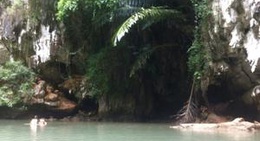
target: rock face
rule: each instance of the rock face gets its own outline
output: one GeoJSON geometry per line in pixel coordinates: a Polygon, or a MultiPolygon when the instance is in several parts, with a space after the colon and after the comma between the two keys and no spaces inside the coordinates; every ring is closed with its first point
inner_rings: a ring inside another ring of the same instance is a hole
{"type": "Polygon", "coordinates": [[[8,52],[12,54],[15,59],[19,59],[25,61],[29,67],[37,68],[39,64],[52,60],[66,64],[69,64],[70,60],[70,50],[66,49],[63,45],[63,33],[61,29],[62,25],[58,24],[55,14],[56,12],[56,0],[37,1],[21,0],[19,1],[7,0],[1,3],[0,10],[0,39],[1,41],[0,46],[7,48],[8,52]]]}
{"type": "Polygon", "coordinates": [[[8,61],[10,58],[9,52],[3,47],[0,45],[0,54],[1,54],[0,59],[0,61],[1,59],[0,64],[2,64],[8,61]]]}
{"type": "MultiPolygon", "coordinates": [[[[204,38],[205,43],[204,45],[208,47],[211,53],[213,60],[210,68],[213,70],[213,76],[208,88],[208,94],[210,102],[218,102],[218,98],[224,101],[230,101],[240,97],[239,102],[236,101],[232,103],[234,108],[241,104],[253,108],[258,106],[259,101],[256,95],[252,96],[255,86],[259,85],[260,75],[260,32],[260,0],[211,0],[210,7],[212,11],[212,15],[210,20],[208,20],[207,25],[208,30],[203,31],[208,36],[204,38]]],[[[256,107],[255,114],[260,113],[256,107]]],[[[239,111],[246,111],[243,108],[239,111]]]]}
{"type": "Polygon", "coordinates": [[[249,0],[251,1],[243,0],[232,0],[228,1],[220,0],[213,0],[212,4],[212,8],[214,17],[214,33],[225,32],[221,34],[227,39],[226,45],[230,48],[231,52],[237,50],[238,48],[246,50],[247,56],[245,56],[250,65],[250,69],[254,74],[260,66],[258,61],[260,57],[259,51],[260,51],[259,45],[260,41],[259,31],[260,13],[259,15],[260,9],[260,0],[249,0]]]}

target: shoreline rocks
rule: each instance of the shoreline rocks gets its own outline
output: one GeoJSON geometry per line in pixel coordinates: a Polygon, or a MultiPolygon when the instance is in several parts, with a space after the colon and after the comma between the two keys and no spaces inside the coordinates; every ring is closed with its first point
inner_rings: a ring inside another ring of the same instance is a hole
{"type": "Polygon", "coordinates": [[[180,124],[176,126],[170,126],[170,128],[174,129],[185,130],[189,130],[202,132],[219,131],[247,131],[252,132],[258,130],[260,130],[260,123],[258,122],[252,122],[246,121],[242,118],[237,118],[232,121],[219,123],[186,123],[180,124]]]}

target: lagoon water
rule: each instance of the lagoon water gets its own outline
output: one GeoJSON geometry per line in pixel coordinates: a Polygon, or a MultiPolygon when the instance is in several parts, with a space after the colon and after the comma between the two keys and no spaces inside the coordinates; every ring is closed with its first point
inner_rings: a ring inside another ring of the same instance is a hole
{"type": "Polygon", "coordinates": [[[243,133],[245,132],[237,133],[200,133],[189,131],[183,132],[169,128],[169,124],[162,124],[140,123],[126,123],[86,122],[60,122],[56,121],[47,123],[49,124],[45,127],[29,128],[31,126],[24,124],[29,121],[15,120],[0,120],[0,141],[259,141],[260,137],[260,133],[243,133]]]}

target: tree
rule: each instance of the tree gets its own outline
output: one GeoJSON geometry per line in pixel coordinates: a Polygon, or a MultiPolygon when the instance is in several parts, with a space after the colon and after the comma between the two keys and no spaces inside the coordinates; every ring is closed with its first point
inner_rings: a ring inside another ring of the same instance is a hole
{"type": "MultiPolygon", "coordinates": [[[[174,9],[170,9],[165,7],[157,7],[143,8],[141,7],[138,11],[133,13],[130,17],[121,24],[116,31],[112,39],[113,46],[117,46],[117,43],[130,31],[133,26],[138,25],[138,23],[142,22],[142,26],[141,29],[144,30],[153,24],[164,20],[166,19],[169,20],[174,20],[177,22],[183,22],[184,18],[183,19],[184,15],[179,11],[174,9]]],[[[133,76],[135,72],[136,71],[144,66],[152,53],[157,49],[165,46],[163,45],[158,45],[150,47],[152,49],[146,49],[148,50],[140,54],[138,58],[134,64],[131,71],[130,76],[133,76]]]]}
{"type": "MultiPolygon", "coordinates": [[[[161,96],[162,101],[166,99],[165,96],[174,95],[178,93],[173,92],[176,84],[178,85],[180,77],[185,77],[185,72],[186,56],[187,47],[191,40],[189,38],[192,25],[192,22],[184,20],[186,14],[182,8],[182,6],[178,7],[176,3],[167,1],[139,0],[107,0],[103,1],[79,0],[75,1],[67,0],[59,0],[60,8],[58,14],[59,19],[65,24],[67,34],[65,35],[70,43],[70,48],[76,52],[78,50],[86,56],[86,67],[88,71],[86,75],[90,81],[88,84],[101,95],[106,95],[112,104],[118,96],[124,98],[128,93],[133,100],[129,101],[139,106],[132,106],[136,109],[130,112],[146,115],[151,114],[154,104],[153,98],[161,96]],[[175,76],[177,74],[171,72],[172,68],[183,73],[183,75],[175,76]],[[167,75],[171,77],[162,77],[168,80],[157,80],[163,75],[167,75]],[[163,96],[159,95],[162,93],[168,93],[163,96]],[[116,48],[110,48],[116,44],[116,48]],[[178,61],[177,56],[182,57],[178,61]],[[163,83],[158,85],[155,83],[163,83]],[[123,66],[124,69],[119,69],[123,66]],[[174,88],[167,88],[170,86],[174,88]],[[159,88],[159,85],[163,86],[159,88]]],[[[115,104],[114,107],[119,109],[121,107],[115,104]]],[[[176,86],[178,90],[181,89],[180,86],[176,86]]],[[[113,110],[113,105],[108,106],[113,110]]],[[[185,82],[179,82],[182,84],[185,82]]]]}

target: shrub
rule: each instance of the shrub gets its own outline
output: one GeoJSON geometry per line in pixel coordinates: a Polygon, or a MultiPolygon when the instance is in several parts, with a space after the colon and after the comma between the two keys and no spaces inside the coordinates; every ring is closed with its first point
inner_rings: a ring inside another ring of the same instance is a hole
{"type": "Polygon", "coordinates": [[[22,64],[22,63],[18,61],[13,61],[15,62],[8,62],[2,66],[0,66],[0,106],[6,106],[11,107],[17,104],[21,104],[27,102],[27,100],[31,98],[33,94],[33,90],[32,88],[35,74],[29,69],[22,64]]]}

